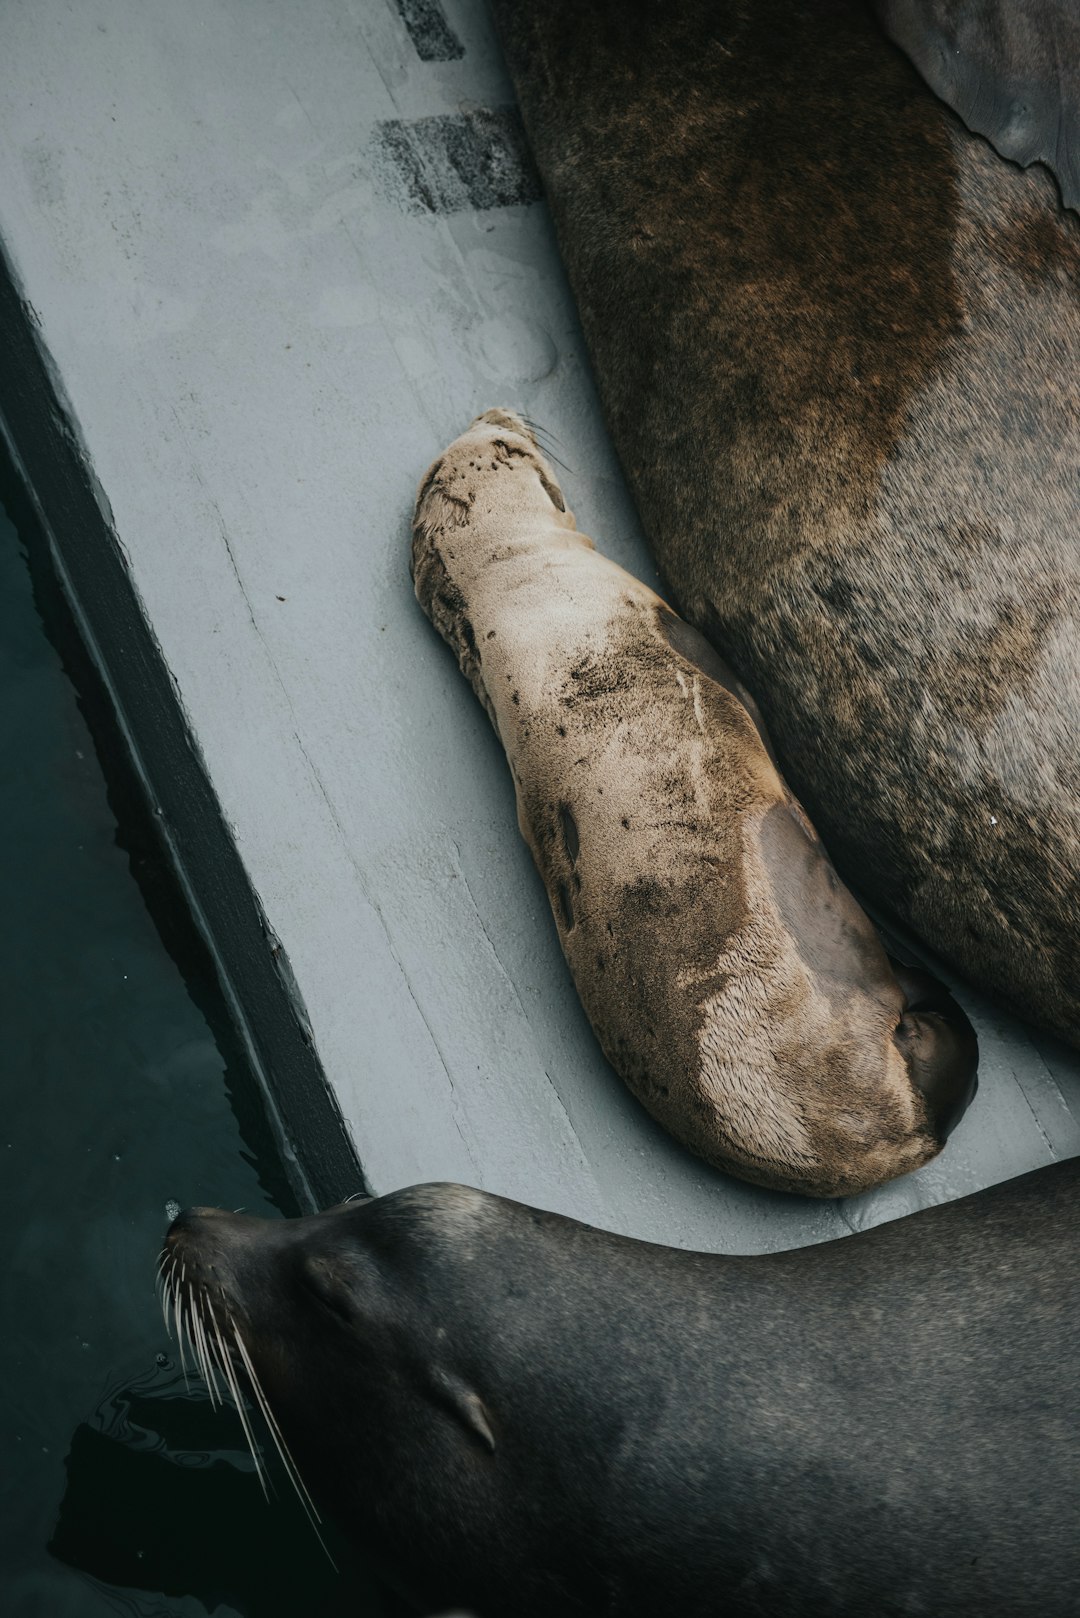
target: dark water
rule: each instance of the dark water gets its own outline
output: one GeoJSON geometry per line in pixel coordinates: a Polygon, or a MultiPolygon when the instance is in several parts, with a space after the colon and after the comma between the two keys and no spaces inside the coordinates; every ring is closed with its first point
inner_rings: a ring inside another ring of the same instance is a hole
{"type": "Polygon", "coordinates": [[[273,1216],[297,1212],[263,1115],[253,1077],[223,1011],[213,972],[179,899],[117,742],[106,702],[81,652],[30,517],[7,468],[0,471],[0,844],[0,1452],[0,1612],[8,1618],[94,1618],[107,1614],[249,1614],[273,1618],[349,1612],[352,1618],[381,1618],[387,1608],[361,1575],[336,1578],[294,1500],[283,1490],[268,1506],[261,1497],[234,1413],[212,1411],[200,1387],[187,1392],[154,1297],[153,1272],[171,1202],[223,1204],[273,1216]]]}

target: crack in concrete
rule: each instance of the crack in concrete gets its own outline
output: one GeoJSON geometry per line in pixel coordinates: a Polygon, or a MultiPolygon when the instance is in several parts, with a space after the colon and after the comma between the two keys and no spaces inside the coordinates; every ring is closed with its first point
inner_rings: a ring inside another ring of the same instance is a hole
{"type": "Polygon", "coordinates": [[[1059,1155],[1049,1136],[1036,1107],[1015,1067],[1010,1065],[1010,1074],[1030,1113],[1035,1126],[1053,1161],[1058,1161],[1059,1155]]]}
{"type": "Polygon", "coordinates": [[[399,972],[407,992],[422,1023],[444,1073],[451,1095],[451,1117],[478,1182],[482,1184],[482,1173],[471,1141],[462,1123],[461,1105],[448,1062],[433,1026],[420,1001],[405,964],[401,958],[388,923],[381,907],[371,891],[367,875],[354,853],[343,825],[330,794],[302,740],[298,731],[294,728],[293,736],[315,784],[326,805],[347,859],[354,871],[362,898],[376,919],[385,939],[390,956],[399,972]]]}
{"type": "MultiPolygon", "coordinates": [[[[507,987],[524,1023],[532,1030],[531,1020],[514,982],[502,960],[488,931],[463,867],[460,846],[451,838],[451,845],[454,851],[454,868],[462,884],[482,935],[501,978],[507,987]]],[[[577,1129],[564,1100],[549,1071],[542,1065],[541,1069],[577,1149],[582,1163],[595,1183],[592,1167],[577,1129]]]]}

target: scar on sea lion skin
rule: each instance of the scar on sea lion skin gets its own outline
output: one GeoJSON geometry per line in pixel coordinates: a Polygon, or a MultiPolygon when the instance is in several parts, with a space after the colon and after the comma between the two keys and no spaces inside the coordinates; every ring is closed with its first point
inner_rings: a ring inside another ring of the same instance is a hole
{"type": "Polygon", "coordinates": [[[509,411],[490,410],[436,461],[420,486],[411,555],[417,597],[490,715],[507,755],[516,788],[519,824],[547,889],[562,948],[589,1018],[610,1061],[649,1111],[685,1144],[718,1166],[768,1186],[827,1196],[859,1192],[919,1166],[936,1153],[974,1092],[975,1039],[961,1009],[929,978],[898,979],[871,924],[836,875],[807,817],[778,774],[760,720],[735,676],[706,642],[653,591],[605,557],[581,533],[527,425],[509,411]]]}

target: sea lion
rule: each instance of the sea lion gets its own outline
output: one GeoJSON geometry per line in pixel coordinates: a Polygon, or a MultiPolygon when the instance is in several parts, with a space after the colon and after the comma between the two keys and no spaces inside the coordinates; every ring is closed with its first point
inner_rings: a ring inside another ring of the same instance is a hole
{"type": "Polygon", "coordinates": [[[519,824],[547,890],[562,947],[588,1016],[610,1061],[653,1115],[685,1144],[719,1167],[776,1188],[832,1197],[870,1188],[922,1164],[936,1153],[972,1095],[977,1052],[969,1022],[937,982],[890,964],[874,928],[839,881],[806,816],[777,772],[752,701],[716,653],[650,589],[597,551],[577,525],[528,425],[507,411],[483,415],[434,462],[420,486],[413,528],[412,563],[417,598],[453,650],[505,748],[516,788],[519,824]]]}
{"type": "Polygon", "coordinates": [[[1065,206],[1080,210],[1080,15],[1075,0],[875,0],[875,9],[887,33],[906,52],[934,92],[957,113],[971,130],[988,138],[1000,154],[1024,167],[1040,161],[1054,173],[1065,206]]]}
{"type": "Polygon", "coordinates": [[[1077,1241],[1080,1160],[1060,1164],[855,1236],[802,1250],[746,1258],[694,1253],[642,1243],[458,1185],[424,1185],[291,1222],[197,1209],[180,1217],[167,1234],[166,1287],[201,1354],[220,1356],[239,1385],[250,1367],[305,1485],[359,1547],[388,1558],[426,1606],[459,1604],[482,1618],[740,1618],[857,1618],[931,1614],[938,1618],[1072,1618],[1080,1607],[1080,1245],[1077,1241]]]}
{"type": "Polygon", "coordinates": [[[676,7],[619,0],[515,6],[496,0],[495,10],[557,227],[610,427],[673,604],[727,654],[760,703],[786,772],[843,874],[981,984],[1074,1042],[1080,1041],[1080,574],[1080,221],[1062,209],[1044,169],[1015,170],[948,112],[857,0],[688,0],[676,7]]]}

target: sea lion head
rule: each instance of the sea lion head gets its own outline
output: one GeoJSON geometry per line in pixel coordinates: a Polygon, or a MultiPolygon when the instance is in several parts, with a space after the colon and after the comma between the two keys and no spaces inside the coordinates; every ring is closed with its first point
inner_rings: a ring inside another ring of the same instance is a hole
{"type": "Polygon", "coordinates": [[[478,533],[487,532],[475,508],[481,491],[490,480],[498,479],[500,523],[513,522],[515,527],[531,518],[549,529],[553,524],[574,534],[575,542],[592,546],[591,540],[577,534],[575,522],[553,469],[541,451],[542,429],[510,410],[496,407],[481,414],[428,469],[420,483],[415,507],[413,562],[415,571],[419,558],[417,540],[434,531],[468,526],[478,533]],[[507,473],[517,474],[513,496],[509,495],[507,473]]]}
{"type": "MultiPolygon", "coordinates": [[[[468,1379],[477,1369],[469,1358],[478,1337],[452,1327],[468,1322],[469,1311],[454,1307],[454,1275],[480,1242],[493,1199],[462,1185],[417,1186],[379,1199],[361,1198],[306,1218],[274,1221],[202,1206],[183,1212],[168,1229],[161,1271],[168,1307],[210,1386],[216,1376],[234,1392],[246,1384],[305,1478],[334,1479],[336,1496],[351,1496],[356,1454],[369,1452],[390,1425],[398,1452],[412,1442],[467,1454],[494,1450],[492,1423],[468,1379]]],[[[484,1288],[470,1282],[480,1310],[484,1288]]]]}
{"type": "MultiPolygon", "coordinates": [[[[174,1309],[180,1337],[209,1384],[225,1382],[240,1408],[247,1389],[314,1520],[322,1508],[356,1541],[407,1576],[410,1589],[442,1611],[449,1597],[471,1606],[478,1570],[498,1576],[491,1556],[520,1560],[540,1530],[522,1469],[548,1442],[540,1400],[528,1385],[565,1370],[546,1349],[547,1339],[580,1313],[558,1228],[568,1222],[464,1186],[419,1185],[375,1199],[363,1198],[302,1219],[270,1220],[209,1208],[190,1208],[169,1227],[161,1269],[168,1309],[174,1309]]],[[[244,1416],[256,1457],[252,1418],[244,1416]]]]}

